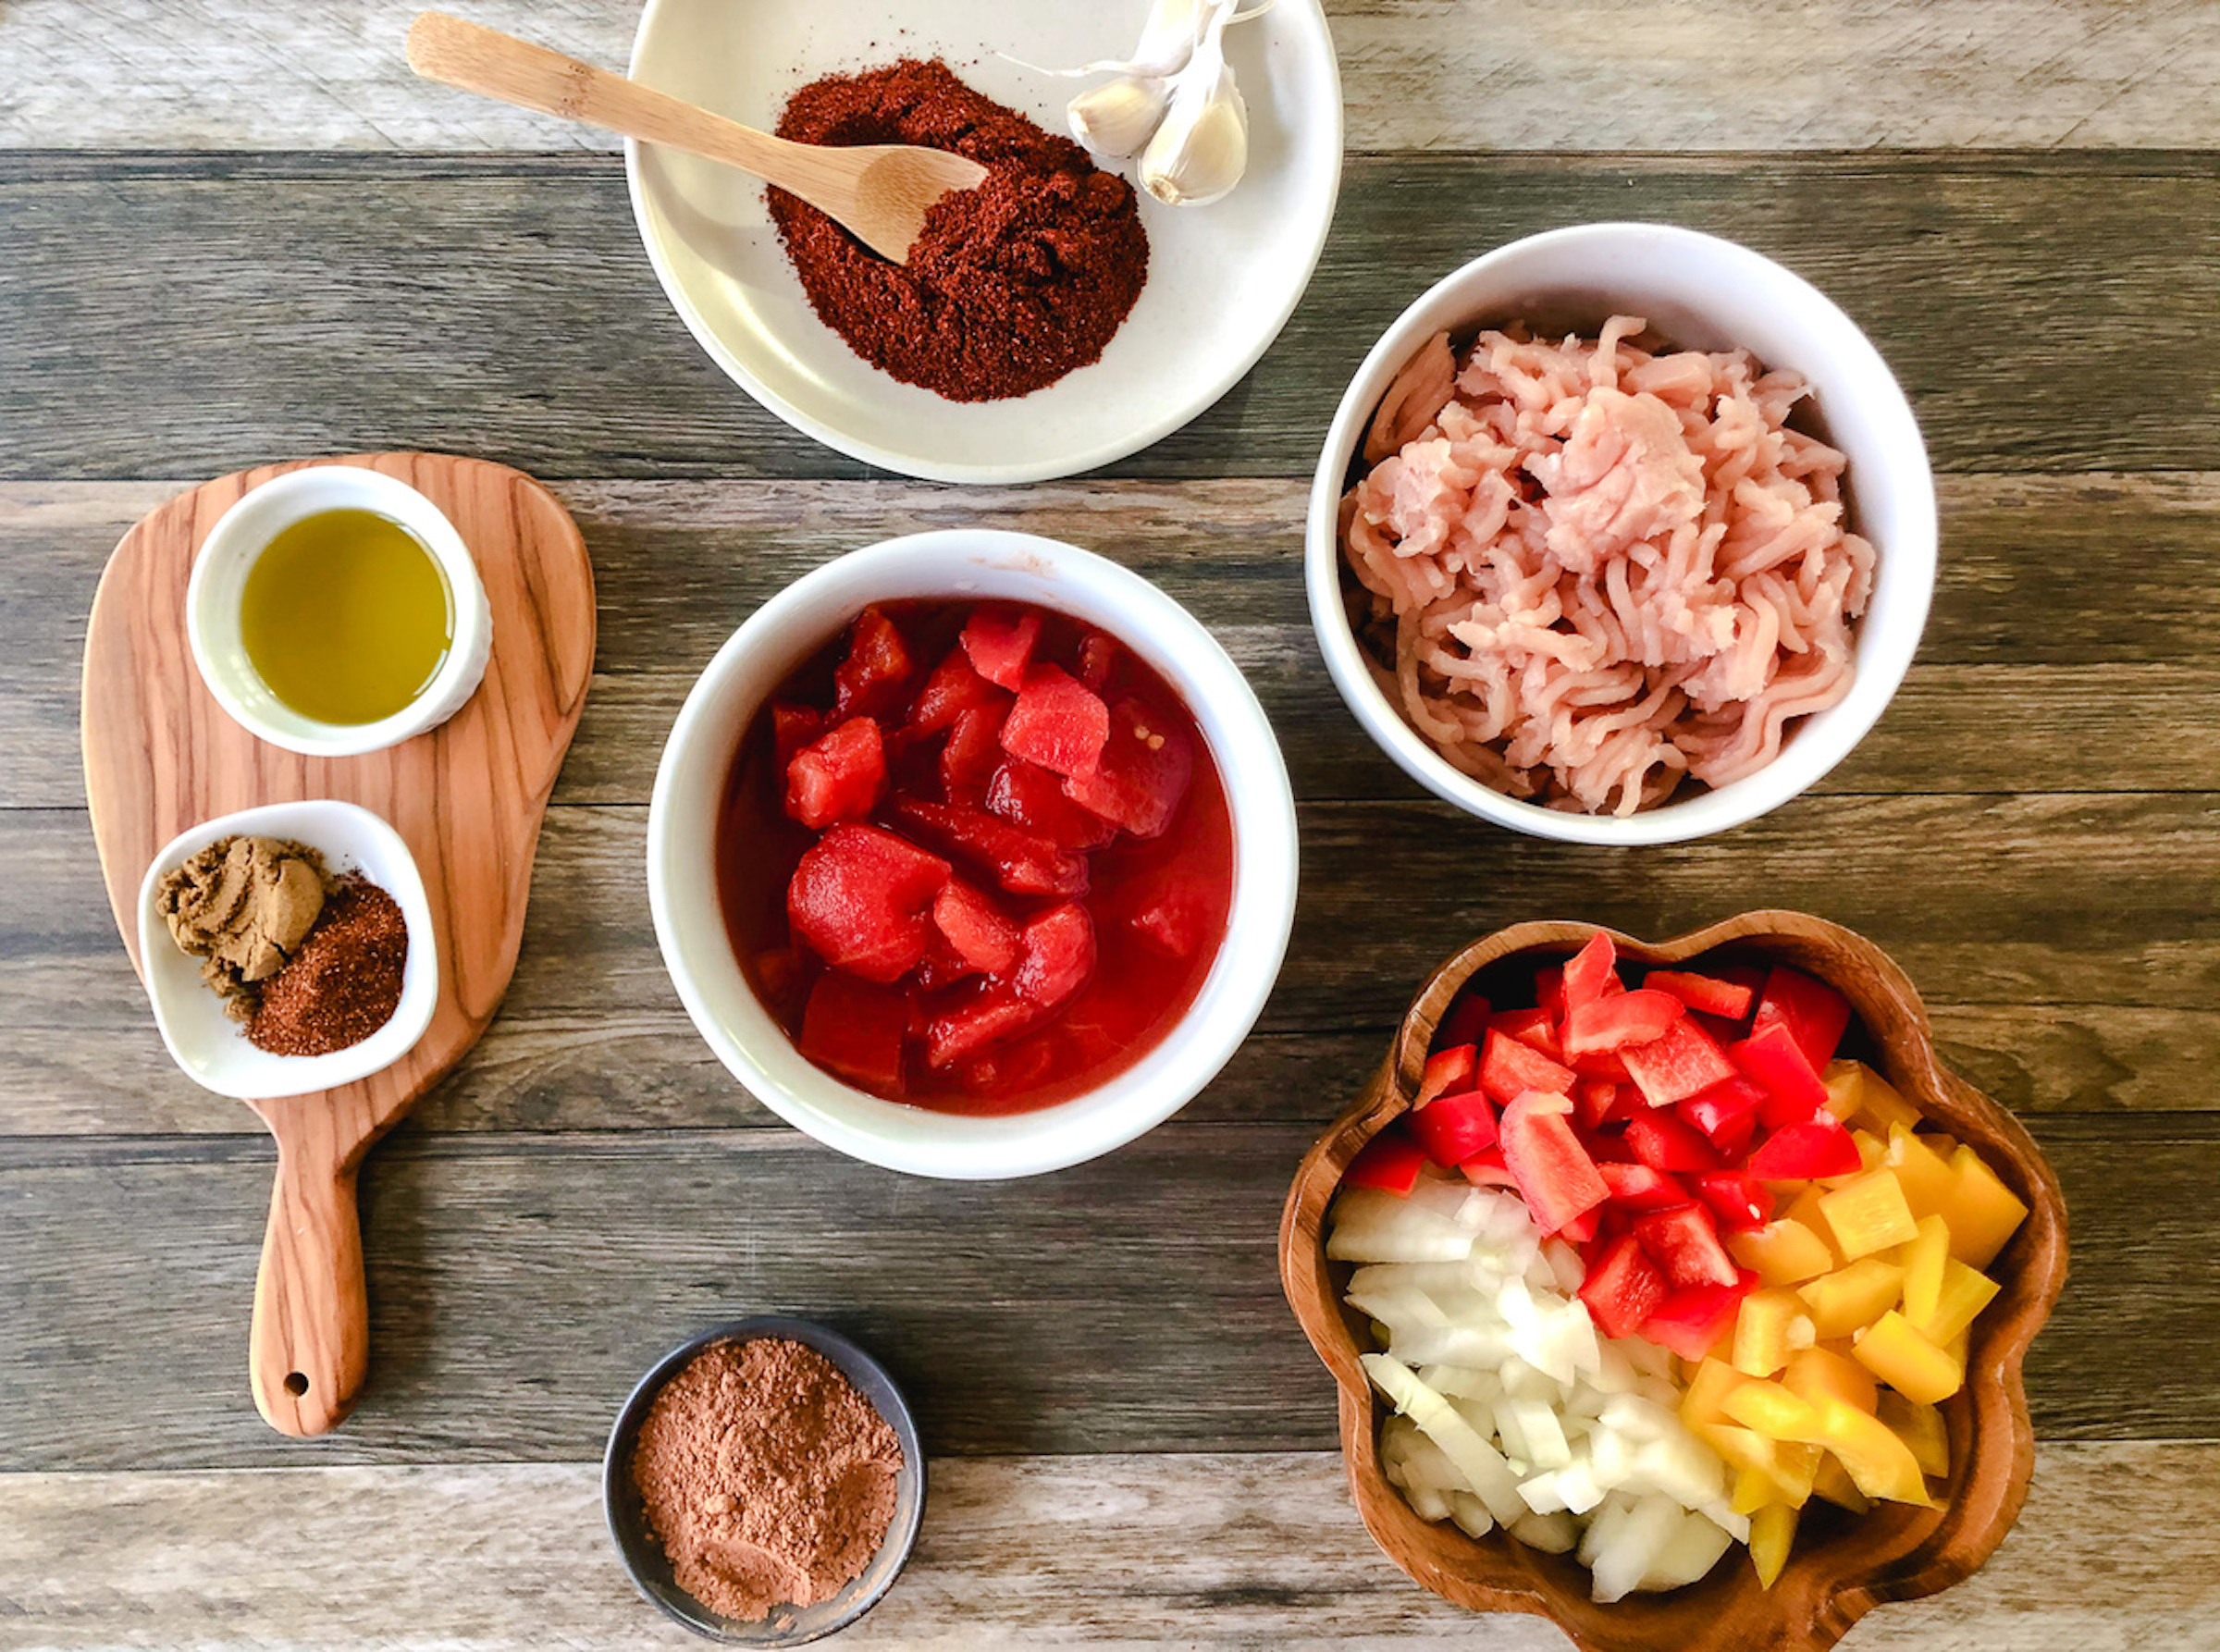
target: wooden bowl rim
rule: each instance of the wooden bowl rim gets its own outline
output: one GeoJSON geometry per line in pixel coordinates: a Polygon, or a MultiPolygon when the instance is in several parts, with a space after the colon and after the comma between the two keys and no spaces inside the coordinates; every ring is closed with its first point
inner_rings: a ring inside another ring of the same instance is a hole
{"type": "Polygon", "coordinates": [[[1323,1252],[1323,1214],[1354,1153],[1411,1103],[1439,1017],[1458,992],[1481,968],[1526,952],[1565,956],[1601,931],[1628,957],[1646,965],[1683,963],[1725,946],[1789,940],[1854,959],[1872,973],[1886,1012],[1876,1016],[1859,992],[1843,981],[1877,1043],[1884,1044],[1889,1079],[1934,1122],[1975,1139],[2031,1213],[2006,1251],[2014,1258],[1967,1381],[1972,1449],[1954,1462],[1950,1494],[1935,1514],[1907,1517],[1894,1545],[1846,1566],[1827,1564],[1840,1539],[1797,1552],[1772,1591],[1753,1597],[1770,1608],[1765,1640],[1748,1641],[1749,1621],[1719,1624],[1737,1646],[1829,1648],[1875,1605],[1935,1594],[1967,1577],[1991,1556],[2016,1519],[2032,1473],[2034,1435],[2024,1391],[2023,1359],[2062,1291],[2068,1264],[2063,1190],[2038,1144],[2014,1116],[1940,1062],[1925,1005],[1906,973],[1875,943],[1832,922],[1795,911],[1759,908],[1653,943],[1602,925],[1567,920],[1532,920],[1494,931],[1452,955],[1429,975],[1400,1023],[1385,1061],[1361,1095],[1326,1128],[1298,1166],[1283,1211],[1279,1241],[1283,1289],[1314,1350],[1336,1379],[1342,1450],[1359,1515],[1384,1553],[1424,1588],[1476,1611],[1523,1611],[1550,1618],[1585,1652],[1634,1652],[1669,1644],[1642,1634],[1641,1607],[1671,1602],[1682,1590],[1600,1608],[1539,1569],[1536,1552],[1498,1537],[1489,1547],[1464,1538],[1473,1563],[1451,1568],[1404,1551],[1398,1523],[1419,1519],[1381,1474],[1376,1458],[1378,1404],[1358,1362],[1359,1350],[1323,1252]]]}

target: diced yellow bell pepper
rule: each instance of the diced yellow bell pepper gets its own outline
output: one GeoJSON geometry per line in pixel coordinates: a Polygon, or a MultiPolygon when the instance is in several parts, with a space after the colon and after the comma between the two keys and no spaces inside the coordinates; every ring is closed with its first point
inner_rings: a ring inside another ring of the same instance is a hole
{"type": "Polygon", "coordinates": [[[1680,1409],[1683,1421],[1693,1428],[1710,1423],[1722,1422],[1726,1417],[1720,1402],[1746,1378],[1723,1361],[1708,1358],[1698,1362],[1689,1378],[1680,1409]]]}
{"type": "Polygon", "coordinates": [[[1853,1144],[1858,1152],[1860,1163],[1858,1170],[1839,1176],[1819,1178],[1814,1185],[1824,1191],[1842,1188],[1873,1171],[1885,1168],[1886,1145],[1881,1139],[1863,1129],[1850,1131],[1853,1144]]]}
{"type": "Polygon", "coordinates": [[[1749,1494],[1754,1499],[1749,1507],[1735,1510],[1743,1514],[1770,1502],[1784,1502],[1799,1508],[1808,1498],[1821,1452],[1817,1446],[1776,1441],[1739,1424],[1710,1423],[1694,1426],[1692,1432],[1710,1446],[1737,1475],[1736,1491],[1743,1490],[1742,1475],[1754,1473],[1763,1484],[1749,1494]]]}
{"type": "Polygon", "coordinates": [[[1952,1231],[1952,1255],[1973,1268],[1986,1269],[2028,1215],[2028,1206],[2004,1184],[1972,1148],[1961,1145],[1952,1158],[1953,1183],[1948,1202],[1942,1211],[1952,1231]]]}
{"type": "Polygon", "coordinates": [[[1836,1249],[1849,1261],[1911,1241],[1918,1230],[1895,1175],[1884,1167],[1852,1179],[1820,1198],[1819,1207],[1836,1249]]]}
{"type": "Polygon", "coordinates": [[[1829,1093],[1828,1111],[1846,1126],[1860,1122],[1883,1136],[1894,1123],[1915,1129],[1922,1116],[1888,1081],[1863,1063],[1839,1059],[1829,1064],[1822,1077],[1829,1093]]]}
{"type": "Polygon", "coordinates": [[[1760,1228],[1727,1235],[1725,1244],[1738,1264],[1758,1273],[1767,1286],[1794,1285],[1831,1270],[1837,1261],[1827,1241],[1800,1222],[1783,1218],[1760,1228]]]}
{"type": "Polygon", "coordinates": [[[1817,1336],[1822,1339],[1844,1335],[1871,1324],[1897,1301],[1905,1271],[1901,1266],[1870,1256],[1851,1263],[1848,1266],[1802,1285],[1799,1289],[1811,1311],[1817,1336]]]}
{"type": "Polygon", "coordinates": [[[1875,1412],[1878,1386],[1873,1375],[1853,1358],[1829,1348],[1817,1347],[1796,1352],[1790,1359],[1782,1381],[1791,1391],[1813,1405],[1824,1397],[1836,1399],[1869,1413],[1875,1412]]]}
{"type": "Polygon", "coordinates": [[[1930,1405],[1956,1392],[1964,1384],[1964,1366],[1916,1330],[1899,1311],[1892,1310],[1880,1318],[1856,1344],[1856,1357],[1880,1378],[1908,1399],[1930,1405]]]}
{"type": "Polygon", "coordinates": [[[1858,1490],[1868,1497],[1926,1507],[1932,1505],[1918,1461],[1904,1440],[1876,1418],[1834,1399],[1826,1399],[1818,1406],[1819,1440],[1837,1457],[1858,1490]]]}
{"type": "Polygon", "coordinates": [[[1779,1373],[1797,1348],[1810,1346],[1816,1336],[1806,1302],[1794,1290],[1782,1287],[1758,1289],[1745,1299],[1737,1313],[1731,1362],[1736,1370],[1751,1376],[1767,1377],[1779,1373]]]}
{"type": "MultiPolygon", "coordinates": [[[[1819,1211],[1819,1202],[1826,1190],[1816,1182],[1803,1184],[1785,1209],[1781,1212],[1778,1219],[1795,1221],[1814,1233],[1823,1241],[1830,1242],[1828,1229],[1819,1211]]],[[[1795,1184],[1775,1184],[1781,1186],[1792,1186],[1795,1184]]]]}
{"type": "Polygon", "coordinates": [[[1934,1405],[1916,1402],[1893,1390],[1883,1392],[1878,1416],[1907,1444],[1923,1473],[1931,1477],[1946,1478],[1950,1469],[1950,1450],[1947,1426],[1942,1412],[1934,1405]]]}
{"type": "Polygon", "coordinates": [[[1726,1397],[1722,1407],[1727,1417],[1767,1438],[1777,1441],[1817,1441],[1819,1423],[1816,1409],[1775,1380],[1745,1379],[1726,1397]]]}
{"type": "Polygon", "coordinates": [[[1815,1476],[1814,1494],[1856,1514],[1863,1514],[1872,1507],[1871,1502],[1854,1484],[1837,1458],[1831,1452],[1823,1452],[1815,1476]]]}
{"type": "Polygon", "coordinates": [[[1912,1320],[1913,1326],[1935,1344],[1945,1345],[1964,1336],[1973,1322],[2000,1291],[1999,1283],[1954,1257],[1945,1262],[1934,1308],[1926,1317],[1912,1320]]]}
{"type": "Polygon", "coordinates": [[[1777,1499],[1795,1508],[1802,1508],[1811,1496],[1819,1465],[1825,1453],[1819,1446],[1807,1442],[1781,1442],[1776,1444],[1772,1475],[1778,1488],[1777,1499]]]}
{"type": "Polygon", "coordinates": [[[1782,1505],[1772,1505],[1752,1512],[1749,1541],[1751,1558],[1762,1587],[1770,1588],[1782,1572],[1791,1551],[1798,1518],[1797,1510],[1782,1505]]]}
{"type": "Polygon", "coordinates": [[[1904,1126],[1891,1126],[1885,1165],[1895,1173],[1906,1201],[1916,1219],[1942,1213],[1950,1202],[1955,1179],[1947,1157],[1935,1144],[1947,1139],[1917,1134],[1904,1126]]]}
{"type": "Polygon", "coordinates": [[[1730,1509],[1734,1513],[1747,1515],[1778,1502],[1780,1494],[1779,1487],[1772,1475],[1754,1466],[1736,1470],[1730,1491],[1730,1509]]]}
{"type": "Polygon", "coordinates": [[[1942,1216],[1931,1214],[1919,1219],[1915,1239],[1906,1246],[1896,1259],[1906,1268],[1903,1288],[1903,1303],[1906,1315],[1918,1327],[1931,1319],[1938,1302],[1946,1264],[1950,1261],[1948,1227],[1942,1216]]]}
{"type": "Polygon", "coordinates": [[[1744,1425],[1721,1421],[1690,1424],[1691,1431],[1713,1449],[1727,1466],[1737,1471],[1755,1468],[1770,1477],[1777,1444],[1744,1425]]]}

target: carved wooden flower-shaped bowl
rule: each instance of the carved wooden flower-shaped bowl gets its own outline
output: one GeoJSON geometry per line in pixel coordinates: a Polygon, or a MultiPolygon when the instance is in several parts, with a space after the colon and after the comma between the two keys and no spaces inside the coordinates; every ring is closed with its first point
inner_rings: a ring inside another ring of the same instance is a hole
{"type": "Polygon", "coordinates": [[[2066,1216],[2058,1181],[2032,1139],[2013,1116],[1937,1062],[1927,1012],[1907,978],[1877,946],[1837,926],[1797,913],[1760,910],[1655,945],[1613,933],[1621,957],[1639,965],[1759,962],[1787,964],[1828,981],[1850,1000],[1863,1027],[1847,1048],[1874,1066],[1931,1121],[1977,1150],[2031,1213],[1991,1269],[2003,1289],[1972,1327],[1966,1387],[1944,1404],[1952,1451],[1947,1486],[1933,1510],[1881,1503],[1860,1517],[1815,1500],[1807,1510],[1789,1564],[1768,1591],[1737,1547],[1697,1584],[1600,1606],[1590,1599],[1587,1572],[1572,1559],[1527,1547],[1497,1530],[1482,1541],[1418,1516],[1382,1473],[1377,1437],[1384,1412],[1358,1362],[1373,1346],[1368,1323],[1340,1300],[1350,1268],[1326,1258],[1323,1220],[1346,1167],[1366,1141],[1411,1103],[1439,1017],[1469,980],[1494,1002],[1517,1005],[1535,969],[1570,956],[1596,932],[1596,925],[1536,921],[1503,930],[1464,949],[1436,970],[1407,1012],[1382,1069],[1303,1158],[1285,1206],[1279,1243],[1284,1289],[1308,1338],[1339,1386],[1339,1429],[1356,1507],[1384,1552],[1424,1587],[1476,1611],[1524,1611],[1550,1617],[1585,1652],[1770,1652],[1830,1647],[1873,1606],[1934,1594],[1969,1576],[1994,1550],[2018,1514],[2032,1473],[2034,1443],[2021,1376],[2024,1355],[2059,1295],[2066,1274],[2066,1216]]]}

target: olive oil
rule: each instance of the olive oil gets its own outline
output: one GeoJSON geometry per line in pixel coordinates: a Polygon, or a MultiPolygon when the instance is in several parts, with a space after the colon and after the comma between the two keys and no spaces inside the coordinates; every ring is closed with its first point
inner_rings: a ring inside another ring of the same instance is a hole
{"type": "Polygon", "coordinates": [[[446,657],[453,638],[453,603],[445,575],[428,549],[400,524],[367,510],[344,509],[321,512],[294,523],[276,536],[249,570],[241,599],[241,640],[253,669],[278,700],[301,715],[334,725],[376,722],[405,709],[427,687],[446,657]]]}

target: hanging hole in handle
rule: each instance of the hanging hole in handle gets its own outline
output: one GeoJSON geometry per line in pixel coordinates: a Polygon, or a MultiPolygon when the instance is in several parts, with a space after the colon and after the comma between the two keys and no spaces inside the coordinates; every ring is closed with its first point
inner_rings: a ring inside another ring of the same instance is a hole
{"type": "Polygon", "coordinates": [[[289,1393],[297,1398],[304,1396],[308,1391],[310,1385],[308,1377],[302,1373],[297,1371],[290,1373],[285,1378],[283,1386],[289,1393]]]}

